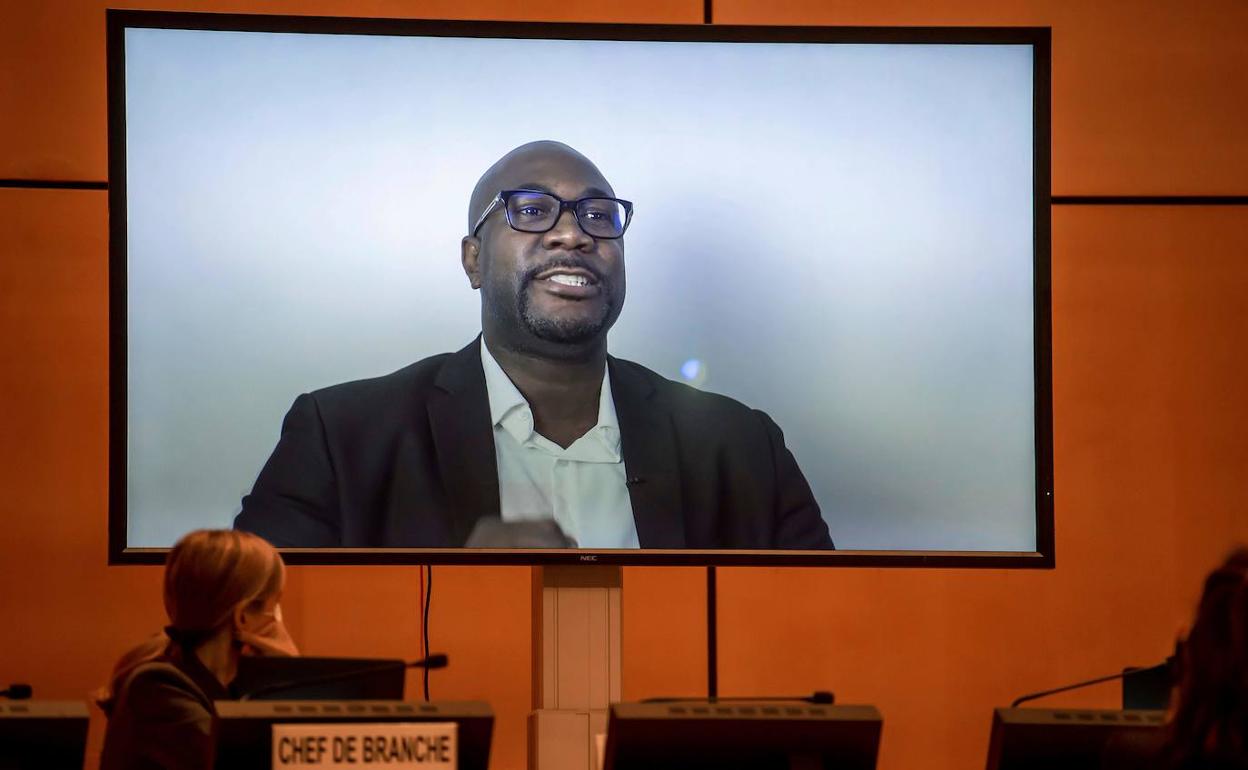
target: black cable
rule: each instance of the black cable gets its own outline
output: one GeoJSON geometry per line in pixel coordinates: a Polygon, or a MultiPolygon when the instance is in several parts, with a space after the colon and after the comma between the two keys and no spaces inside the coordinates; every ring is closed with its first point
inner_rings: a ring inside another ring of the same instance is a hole
{"type": "Polygon", "coordinates": [[[1050,200],[1052,205],[1163,205],[1228,206],[1239,206],[1248,205],[1248,195],[1128,195],[1113,194],[1109,195],[1053,195],[1050,200]]]}
{"type": "Polygon", "coordinates": [[[0,189],[43,189],[66,190],[108,190],[108,181],[76,180],[49,180],[27,179],[0,179],[0,189]]]}
{"type": "Polygon", "coordinates": [[[353,669],[315,676],[308,676],[267,684],[250,691],[239,694],[238,700],[243,701],[253,700],[262,695],[267,695],[284,690],[348,681],[376,673],[393,671],[396,667],[396,663],[402,668],[420,667],[425,669],[446,667],[449,662],[446,655],[438,653],[411,662],[397,661],[388,661],[353,669]]]}
{"type": "Polygon", "coordinates": [[[714,700],[718,695],[718,681],[717,628],[717,589],[716,568],[708,565],[706,574],[707,636],[707,683],[708,697],[714,700]]]}
{"type": "Polygon", "coordinates": [[[1043,691],[1028,694],[1018,697],[1010,704],[1010,708],[1017,708],[1023,703],[1051,695],[1123,678],[1133,670],[1127,669],[1122,672],[1043,691]]]}
{"type": "MultiPolygon", "coordinates": [[[[430,650],[429,641],[429,623],[432,586],[432,565],[425,565],[426,575],[424,605],[424,613],[422,621],[423,644],[426,651],[430,650]]],[[[430,701],[429,669],[425,668],[423,672],[423,684],[424,698],[426,702],[430,701]]]]}

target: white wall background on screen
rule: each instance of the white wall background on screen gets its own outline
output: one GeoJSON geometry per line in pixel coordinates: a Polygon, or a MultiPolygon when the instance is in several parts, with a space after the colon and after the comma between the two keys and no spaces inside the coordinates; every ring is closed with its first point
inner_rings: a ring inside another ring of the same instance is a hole
{"type": "Polygon", "coordinates": [[[703,362],[706,387],[767,411],[781,424],[842,548],[1034,549],[1030,55],[1022,47],[751,45],[749,60],[737,48],[686,44],[357,37],[145,30],[128,32],[129,378],[130,545],[167,545],[190,527],[228,524],[275,441],[281,418],[296,394],[333,383],[386,373],[427,355],[457,349],[479,331],[479,305],[458,264],[468,195],[480,172],[509,148],[537,137],[564,140],[596,161],[620,195],[638,206],[627,240],[628,300],[611,340],[612,351],[678,379],[690,358],[703,362]]]}

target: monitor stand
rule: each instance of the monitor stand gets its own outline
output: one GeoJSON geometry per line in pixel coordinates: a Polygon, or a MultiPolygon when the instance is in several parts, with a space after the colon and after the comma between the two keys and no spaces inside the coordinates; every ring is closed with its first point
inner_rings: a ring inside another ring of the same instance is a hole
{"type": "Polygon", "coordinates": [[[622,571],[619,566],[558,566],[533,567],[532,675],[533,711],[529,718],[529,770],[598,770],[596,737],[606,731],[609,704],[621,701],[622,571]]]}

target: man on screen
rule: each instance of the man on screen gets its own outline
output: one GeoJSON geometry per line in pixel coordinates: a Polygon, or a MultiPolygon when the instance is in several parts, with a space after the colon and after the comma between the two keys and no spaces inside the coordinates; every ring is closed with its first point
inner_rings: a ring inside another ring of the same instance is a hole
{"type": "Polygon", "coordinates": [[[672,382],[637,364],[607,355],[607,334],[624,306],[625,290],[623,235],[632,217],[632,204],[619,199],[593,162],[566,145],[544,140],[517,147],[489,168],[474,188],[460,257],[471,286],[481,292],[482,335],[458,352],[429,357],[387,376],[329,387],[297,398],[283,424],[281,437],[235,522],[283,547],[757,548],[822,549],[833,545],[819,509],[777,425],[768,416],[731,399],[672,382]]]}

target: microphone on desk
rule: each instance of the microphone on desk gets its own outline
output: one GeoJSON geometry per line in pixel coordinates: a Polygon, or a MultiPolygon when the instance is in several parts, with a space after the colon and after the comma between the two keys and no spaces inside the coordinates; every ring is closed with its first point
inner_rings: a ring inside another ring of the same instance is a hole
{"type": "MultiPolygon", "coordinates": [[[[1122,679],[1142,669],[1137,667],[1129,667],[1118,673],[1086,680],[1056,688],[1023,695],[1015,699],[1011,704],[1010,708],[1017,708],[1020,704],[1051,695],[1083,688],[1101,683],[1122,679]]],[[[1177,656],[1173,655],[1157,666],[1165,666],[1172,670],[1177,656]]]]}
{"type": "Polygon", "coordinates": [[[13,700],[23,700],[30,699],[33,694],[33,689],[30,684],[18,683],[14,683],[4,690],[0,690],[0,697],[6,697],[13,700]]]}
{"type": "Polygon", "coordinates": [[[801,696],[764,696],[760,697],[740,696],[725,697],[715,696],[689,697],[658,697],[645,699],[641,702],[656,704],[693,702],[704,702],[712,704],[723,702],[754,702],[793,701],[824,705],[832,705],[835,701],[835,695],[830,691],[815,691],[809,695],[801,696]]]}
{"type": "MultiPolygon", "coordinates": [[[[240,701],[251,700],[263,695],[268,695],[285,690],[327,684],[354,679],[385,671],[395,670],[394,663],[388,662],[345,671],[311,677],[298,678],[263,686],[239,696],[240,701]]],[[[404,668],[414,668],[431,670],[445,668],[450,664],[447,654],[436,653],[423,658],[404,663],[404,668]]]]}

